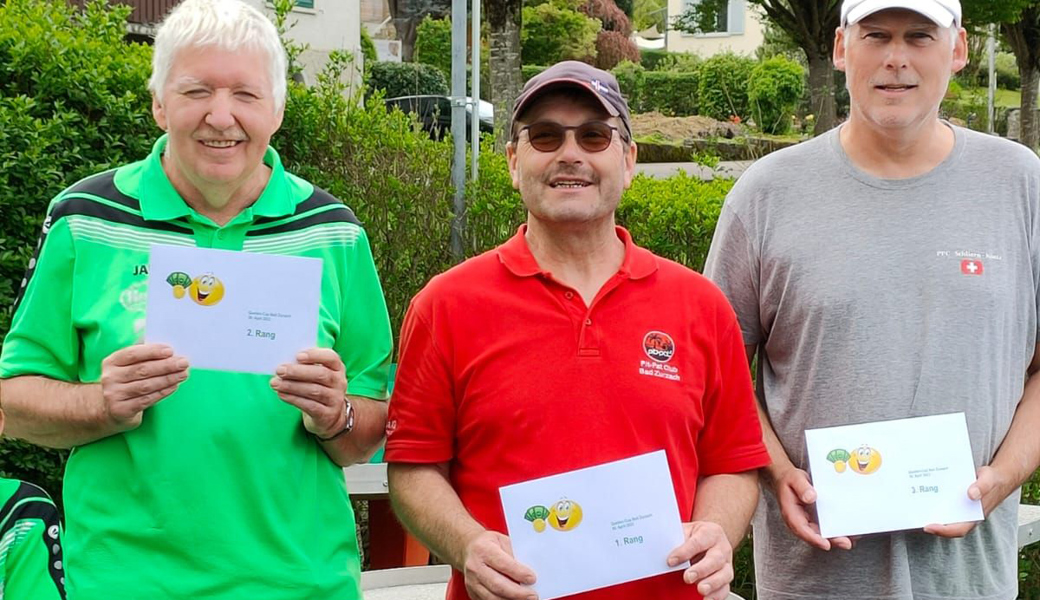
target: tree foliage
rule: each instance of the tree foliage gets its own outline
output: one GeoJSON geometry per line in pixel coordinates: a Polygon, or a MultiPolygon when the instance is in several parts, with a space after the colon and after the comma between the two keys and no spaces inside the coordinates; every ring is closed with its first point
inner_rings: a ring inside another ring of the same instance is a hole
{"type": "Polygon", "coordinates": [[[581,60],[592,63],[596,56],[596,37],[601,28],[601,22],[578,11],[575,3],[558,0],[554,2],[547,2],[534,6],[526,6],[523,10],[521,34],[522,58],[523,64],[550,65],[563,60],[581,60]]]}

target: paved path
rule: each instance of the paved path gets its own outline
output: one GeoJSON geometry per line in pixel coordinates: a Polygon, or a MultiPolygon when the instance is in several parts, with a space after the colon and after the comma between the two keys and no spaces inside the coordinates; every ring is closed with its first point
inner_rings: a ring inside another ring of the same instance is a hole
{"type": "Polygon", "coordinates": [[[754,161],[721,161],[714,171],[699,164],[691,162],[681,163],[650,163],[642,164],[637,162],[636,169],[638,173],[644,173],[656,178],[666,178],[672,175],[678,170],[684,170],[692,175],[696,175],[705,180],[709,180],[717,176],[736,178],[754,161]]]}

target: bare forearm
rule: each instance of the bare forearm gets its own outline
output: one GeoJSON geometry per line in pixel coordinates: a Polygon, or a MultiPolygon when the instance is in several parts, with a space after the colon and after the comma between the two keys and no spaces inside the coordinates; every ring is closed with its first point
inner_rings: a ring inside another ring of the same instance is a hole
{"type": "Polygon", "coordinates": [[[1034,472],[1040,464],[1040,437],[1036,433],[1040,425],[1040,373],[1034,372],[1027,380],[1023,395],[1014,415],[1010,428],[992,461],[990,466],[1002,473],[1006,481],[1005,497],[1027,480],[1034,472]]]}
{"type": "Polygon", "coordinates": [[[385,428],[387,416],[387,403],[358,396],[350,396],[350,401],[354,409],[354,427],[351,432],[321,443],[326,453],[340,466],[347,466],[368,460],[380,446],[385,436],[385,428]]]}
{"type": "Polygon", "coordinates": [[[388,466],[388,474],[391,502],[398,517],[408,530],[436,555],[461,572],[465,558],[465,550],[469,542],[485,530],[467,511],[447,478],[446,466],[440,465],[416,465],[392,463],[388,466]]]}
{"type": "Polygon", "coordinates": [[[759,498],[758,477],[757,471],[749,471],[744,473],[714,475],[702,478],[698,485],[692,520],[714,522],[722,527],[733,548],[737,547],[745,535],[759,498]]]}
{"type": "Polygon", "coordinates": [[[83,384],[58,381],[40,376],[22,376],[4,380],[0,384],[0,395],[6,419],[5,435],[43,446],[58,448],[69,448],[89,443],[120,432],[118,425],[110,419],[104,408],[100,384],[83,384]]]}

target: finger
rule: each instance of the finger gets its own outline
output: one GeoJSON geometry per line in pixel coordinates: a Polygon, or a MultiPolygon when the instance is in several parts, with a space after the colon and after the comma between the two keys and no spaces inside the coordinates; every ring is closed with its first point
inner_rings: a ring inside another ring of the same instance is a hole
{"type": "Polygon", "coordinates": [[[186,380],[189,374],[187,369],[161,376],[151,377],[147,379],[123,383],[112,383],[107,385],[102,381],[102,389],[104,397],[111,402],[136,401],[142,398],[147,397],[166,388],[177,385],[186,380]]]}
{"type": "Polygon", "coordinates": [[[728,589],[728,585],[733,581],[734,572],[730,563],[725,563],[723,567],[702,577],[698,580],[693,578],[687,579],[687,582],[696,584],[697,591],[704,596],[713,595],[724,588],[728,589]]]}
{"type": "Polygon", "coordinates": [[[296,356],[297,362],[303,364],[320,364],[325,366],[334,371],[344,371],[345,368],[338,353],[331,349],[327,348],[312,348],[299,352],[296,356]]]}
{"type": "Polygon", "coordinates": [[[345,381],[342,371],[335,371],[321,364],[284,364],[277,367],[275,374],[282,379],[318,384],[329,388],[343,390],[345,381]]]}
{"type": "Polygon", "coordinates": [[[114,366],[129,366],[143,361],[152,360],[159,360],[173,356],[173,348],[164,344],[148,344],[132,345],[117,351],[109,355],[105,360],[114,366]]]}
{"type": "Polygon", "coordinates": [[[730,589],[730,584],[725,584],[720,588],[711,592],[706,594],[701,593],[704,597],[704,600],[725,600],[729,597],[730,589]]]}
{"type": "MultiPolygon", "coordinates": [[[[330,414],[330,407],[327,405],[309,398],[299,396],[285,393],[278,391],[277,395],[279,399],[299,409],[310,416],[315,419],[320,420],[330,414]]],[[[337,413],[341,412],[341,408],[337,413]]]]}
{"type": "Polygon", "coordinates": [[[854,545],[854,541],[849,537],[836,537],[834,538],[829,538],[830,544],[834,547],[845,550],[851,550],[854,545]]]}
{"type": "Polygon", "coordinates": [[[288,380],[279,377],[275,377],[270,380],[271,387],[280,394],[302,398],[319,403],[328,409],[335,408],[342,411],[344,399],[342,390],[326,387],[319,384],[288,380]]]}
{"type": "Polygon", "coordinates": [[[687,583],[695,583],[725,569],[729,562],[729,554],[717,547],[706,552],[688,568],[684,574],[687,583]]]}
{"type": "Polygon", "coordinates": [[[797,537],[807,543],[822,550],[828,551],[832,548],[830,542],[819,534],[818,526],[810,521],[808,514],[804,508],[798,501],[792,490],[784,488],[779,491],[778,498],[782,516],[790,531],[797,537]]]}
{"type": "Polygon", "coordinates": [[[110,368],[110,376],[116,381],[127,383],[148,380],[154,378],[158,378],[182,372],[186,372],[189,366],[189,361],[183,356],[173,356],[165,359],[144,361],[128,366],[110,368]]]}
{"type": "Polygon", "coordinates": [[[712,547],[714,539],[706,539],[702,532],[693,529],[688,535],[687,539],[670,553],[667,559],[667,563],[671,568],[683,562],[689,561],[712,547]]]}
{"type": "Polygon", "coordinates": [[[814,489],[806,476],[804,475],[792,479],[791,484],[791,488],[797,498],[802,504],[806,505],[814,503],[817,497],[814,489]]]}
{"type": "MultiPolygon", "coordinates": [[[[490,568],[508,578],[514,582],[520,582],[528,585],[533,584],[536,580],[536,576],[533,570],[513,558],[504,551],[492,551],[487,554],[484,559],[485,564],[490,568]]],[[[491,588],[493,592],[495,588],[491,588]]]]}
{"type": "Polygon", "coordinates": [[[966,535],[975,527],[976,523],[972,522],[965,522],[946,525],[942,524],[932,524],[925,527],[923,531],[940,537],[953,538],[960,538],[966,535]]]}
{"type": "Polygon", "coordinates": [[[179,387],[179,383],[167,387],[134,399],[115,403],[109,406],[108,409],[111,416],[118,420],[123,421],[134,418],[138,414],[151,407],[172,394],[179,387]]]}

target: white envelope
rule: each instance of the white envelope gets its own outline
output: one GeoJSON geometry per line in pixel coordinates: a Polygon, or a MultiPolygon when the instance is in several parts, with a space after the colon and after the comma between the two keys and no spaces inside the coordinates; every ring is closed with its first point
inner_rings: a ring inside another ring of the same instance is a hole
{"type": "Polygon", "coordinates": [[[298,351],[316,346],[322,266],[321,259],[187,247],[153,245],[150,256],[145,334],[146,342],[168,344],[179,354],[188,358],[191,368],[268,374],[273,375],[277,365],[294,362],[298,351]]]}
{"type": "Polygon", "coordinates": [[[922,528],[926,525],[976,521],[984,519],[981,502],[968,499],[967,489],[977,479],[964,413],[948,414],[810,430],[805,432],[813,486],[817,493],[816,507],[822,536],[826,538],[922,528]]]}
{"type": "Polygon", "coordinates": [[[534,570],[538,579],[533,587],[541,599],[547,600],[644,578],[689,567],[688,562],[669,568],[666,562],[668,555],[685,540],[665,451],[661,450],[618,461],[503,487],[500,491],[508,532],[516,559],[534,570]]]}

